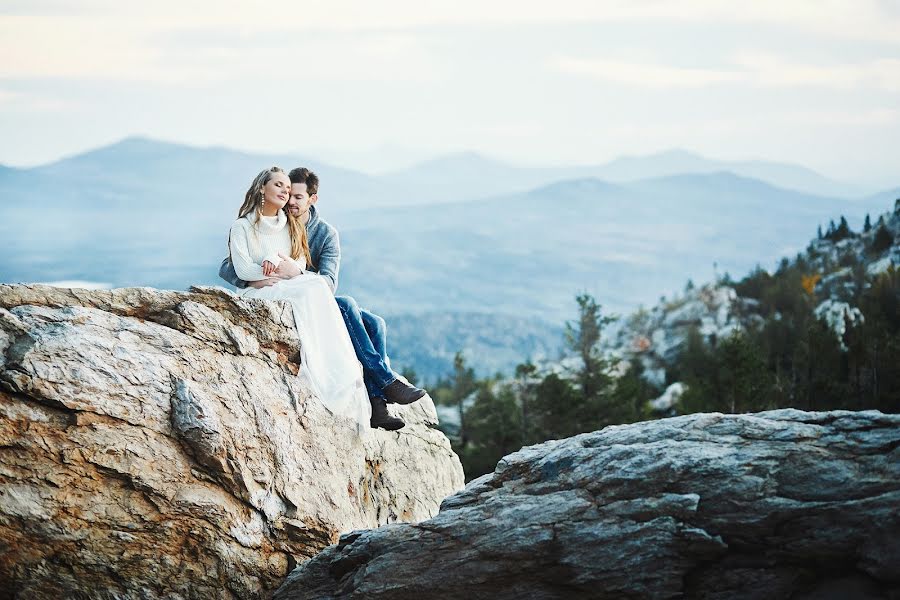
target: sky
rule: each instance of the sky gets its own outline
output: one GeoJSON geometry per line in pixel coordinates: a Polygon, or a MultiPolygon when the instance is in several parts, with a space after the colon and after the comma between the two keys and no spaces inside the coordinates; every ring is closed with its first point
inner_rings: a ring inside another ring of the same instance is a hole
{"type": "Polygon", "coordinates": [[[222,145],[248,151],[289,152],[371,172],[395,168],[447,152],[472,151],[523,165],[597,164],[619,157],[681,147],[719,160],[762,159],[799,163],[846,182],[889,187],[900,183],[900,0],[756,0],[749,2],[698,0],[517,0],[303,1],[257,3],[202,0],[142,2],[0,0],[0,164],[30,167],[136,135],[195,145],[222,145]]]}

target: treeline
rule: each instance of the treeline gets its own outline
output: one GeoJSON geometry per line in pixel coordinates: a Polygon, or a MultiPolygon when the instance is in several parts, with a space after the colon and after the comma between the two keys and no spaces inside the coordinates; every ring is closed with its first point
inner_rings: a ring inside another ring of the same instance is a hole
{"type": "MultiPolygon", "coordinates": [[[[866,259],[885,251],[896,241],[881,220],[875,235],[869,234],[862,254],[848,250],[833,263],[819,255],[812,244],[804,255],[782,260],[774,275],[758,268],[737,282],[726,275],[717,283],[732,286],[741,298],[752,300],[757,317],[745,320],[749,326],[722,339],[705,339],[696,327],[689,329],[680,353],[666,368],[666,385],[680,380],[688,387],[675,408],[680,415],[695,412],[741,413],[789,406],[805,410],[876,409],[886,412],[900,412],[900,270],[892,267],[874,277],[866,274],[866,259]],[[844,318],[842,335],[814,312],[817,306],[830,297],[861,310],[862,319],[844,318]],[[846,283],[831,291],[820,284],[822,273],[847,268],[846,283]]],[[[436,403],[454,408],[459,424],[446,429],[470,479],[493,470],[499,458],[524,446],[620,424],[664,416],[650,412],[648,402],[665,391],[644,381],[640,360],[614,364],[598,348],[611,319],[590,295],[578,295],[576,318],[566,325],[566,345],[572,357],[571,368],[543,374],[530,362],[517,366],[514,378],[477,378],[460,353],[456,356],[453,374],[430,388],[436,403]]],[[[818,237],[833,242],[857,236],[843,218],[818,237]]]]}
{"type": "Polygon", "coordinates": [[[577,296],[578,312],[577,319],[566,324],[566,345],[576,358],[576,365],[570,372],[539,375],[537,367],[530,363],[519,364],[511,381],[498,376],[479,380],[459,352],[455,357],[454,373],[430,388],[436,403],[454,407],[458,415],[459,425],[447,431],[470,479],[493,470],[499,459],[523,446],[600,429],[608,425],[628,423],[651,418],[646,402],[657,394],[656,390],[642,379],[640,363],[624,365],[611,363],[599,350],[604,328],[612,322],[592,296],[585,294],[577,296]]]}

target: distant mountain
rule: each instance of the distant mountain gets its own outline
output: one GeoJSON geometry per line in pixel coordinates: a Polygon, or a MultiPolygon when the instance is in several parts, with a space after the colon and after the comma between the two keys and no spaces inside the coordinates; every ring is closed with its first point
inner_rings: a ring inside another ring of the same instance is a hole
{"type": "Polygon", "coordinates": [[[612,181],[627,181],[681,174],[705,174],[726,171],[745,177],[762,180],[775,186],[818,195],[834,197],[849,197],[861,195],[864,190],[860,187],[831,180],[812,170],[798,165],[768,161],[723,161],[710,159],[684,150],[670,150],[642,157],[623,157],[600,166],[594,174],[599,177],[612,181]]]}
{"type": "Polygon", "coordinates": [[[859,196],[864,192],[861,188],[829,179],[805,167],[769,161],[717,161],[683,150],[669,150],[655,154],[637,157],[624,157],[596,166],[554,167],[523,167],[515,166],[474,153],[451,154],[421,163],[410,168],[387,174],[385,178],[404,189],[412,184],[421,190],[419,197],[408,198],[410,204],[421,204],[431,202],[450,202],[458,198],[460,193],[485,197],[523,191],[558,181],[586,178],[594,178],[619,183],[683,174],[708,174],[726,171],[745,177],[762,180],[774,186],[822,196],[839,197],[859,196]]]}
{"type": "Polygon", "coordinates": [[[337,211],[368,207],[367,198],[378,191],[379,184],[367,175],[321,163],[302,156],[251,154],[220,147],[194,147],[133,136],[111,145],[24,171],[39,176],[67,182],[66,187],[76,192],[88,202],[105,203],[120,198],[129,203],[136,199],[149,200],[151,210],[173,209],[207,213],[211,211],[235,214],[252,179],[261,169],[276,165],[288,170],[296,166],[309,166],[321,176],[323,194],[331,198],[337,211]]]}
{"type": "Polygon", "coordinates": [[[660,293],[681,289],[688,278],[707,280],[726,271],[735,274],[803,250],[816,225],[843,213],[857,229],[868,207],[860,203],[799,193],[728,173],[705,175],[679,175],[616,185],[592,179],[556,183],[532,191],[473,202],[384,210],[345,216],[341,222],[346,261],[344,281],[359,296],[391,312],[404,313],[431,310],[440,305],[455,311],[481,311],[488,305],[493,312],[531,316],[558,324],[574,314],[573,294],[584,289],[594,294],[608,310],[621,312],[656,301],[660,293]]]}
{"type": "Polygon", "coordinates": [[[493,161],[482,175],[483,156],[465,154],[424,165],[406,176],[373,177],[298,157],[248,154],[221,148],[197,148],[132,137],[118,144],[31,169],[0,169],[0,239],[4,240],[4,259],[0,264],[0,282],[79,280],[180,289],[193,284],[218,284],[217,267],[226,252],[227,230],[256,171],[270,165],[311,165],[323,178],[319,210],[342,232],[343,256],[340,290],[399,323],[410,322],[407,346],[414,347],[420,327],[439,322],[443,343],[429,336],[417,352],[426,365],[441,366],[457,344],[478,349],[481,364],[506,364],[511,358],[499,349],[511,340],[518,348],[555,348],[560,340],[553,331],[575,315],[574,295],[582,290],[592,293],[608,312],[627,313],[638,304],[652,305],[663,292],[681,289],[687,279],[708,280],[717,272],[741,273],[802,250],[816,227],[842,214],[858,229],[866,212],[877,214],[892,205],[899,189],[854,200],[802,193],[729,172],[671,175],[618,183],[579,175],[580,169],[562,169],[553,176],[575,176],[519,191],[480,197],[490,186],[482,178],[516,188],[546,176],[493,161]],[[489,314],[495,318],[459,338],[450,330],[466,320],[463,314],[489,314]],[[439,205],[424,190],[417,198],[432,199],[420,205],[394,206],[412,198],[410,190],[438,189],[450,199],[439,205]],[[533,331],[520,323],[533,321],[533,331]]]}
{"type": "MultiPolygon", "coordinates": [[[[0,268],[0,281],[79,280],[179,288],[195,283],[218,283],[215,270],[226,249],[226,234],[249,180],[261,165],[309,163],[324,176],[320,212],[340,228],[344,247],[342,286],[386,314],[416,314],[436,311],[485,312],[536,317],[555,324],[571,316],[573,294],[589,289],[610,309],[619,311],[654,300],[659,290],[679,289],[688,277],[708,279],[715,261],[720,269],[738,273],[801,248],[810,235],[809,226],[843,214],[857,227],[873,200],[849,201],[800,193],[729,173],[677,175],[616,184],[590,178],[562,181],[523,192],[465,201],[463,185],[453,203],[385,208],[393,187],[379,179],[297,158],[246,154],[219,148],[194,148],[133,137],[116,145],[0,178],[0,231],[12,256],[0,268]],[[342,201],[335,197],[357,186],[361,199],[342,201]],[[33,184],[35,180],[56,182],[49,191],[33,184]]],[[[456,157],[456,172],[475,179],[481,158],[474,154],[456,157]]],[[[507,167],[494,163],[495,174],[507,167]]]]}

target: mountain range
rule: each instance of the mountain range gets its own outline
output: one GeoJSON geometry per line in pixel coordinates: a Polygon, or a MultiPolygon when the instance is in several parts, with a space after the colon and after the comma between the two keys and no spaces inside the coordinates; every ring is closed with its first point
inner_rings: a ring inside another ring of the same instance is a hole
{"type": "MultiPolygon", "coordinates": [[[[340,289],[396,322],[396,345],[421,348],[400,360],[434,376],[458,349],[469,350],[474,358],[498,355],[498,348],[518,348],[521,360],[559,346],[561,325],[575,314],[574,296],[581,291],[591,292],[609,311],[623,313],[682,287],[687,279],[709,280],[716,270],[740,274],[803,249],[816,226],[843,215],[857,228],[867,212],[880,213],[900,194],[900,188],[873,195],[836,197],[833,192],[848,189],[802,167],[761,162],[721,163],[678,150],[642,158],[625,158],[597,167],[531,169],[511,166],[470,153],[446,157],[382,175],[369,175],[298,156],[251,154],[223,148],[198,148],[133,137],[120,143],[31,169],[0,168],[0,235],[5,243],[0,282],[82,280],[117,286],[145,285],[178,289],[194,284],[220,284],[215,271],[226,250],[226,233],[252,177],[271,164],[311,166],[322,178],[318,209],[341,233],[343,257],[340,289]],[[457,335],[463,324],[472,325],[465,335],[457,335]]],[[[511,366],[505,360],[484,360],[491,370],[511,366]]]]}

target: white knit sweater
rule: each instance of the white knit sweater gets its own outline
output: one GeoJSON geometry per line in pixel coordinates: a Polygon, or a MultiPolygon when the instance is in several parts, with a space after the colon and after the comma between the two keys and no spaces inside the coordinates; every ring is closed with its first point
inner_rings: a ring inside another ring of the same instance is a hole
{"type": "MultiPolygon", "coordinates": [[[[289,257],[291,249],[291,239],[286,216],[283,211],[279,211],[277,216],[269,217],[262,216],[257,224],[254,211],[235,221],[231,227],[229,238],[229,247],[231,259],[238,277],[246,281],[256,281],[266,279],[261,265],[263,261],[269,261],[277,266],[281,261],[278,252],[289,257]]],[[[299,262],[301,267],[305,267],[305,261],[301,258],[299,262]]]]}

